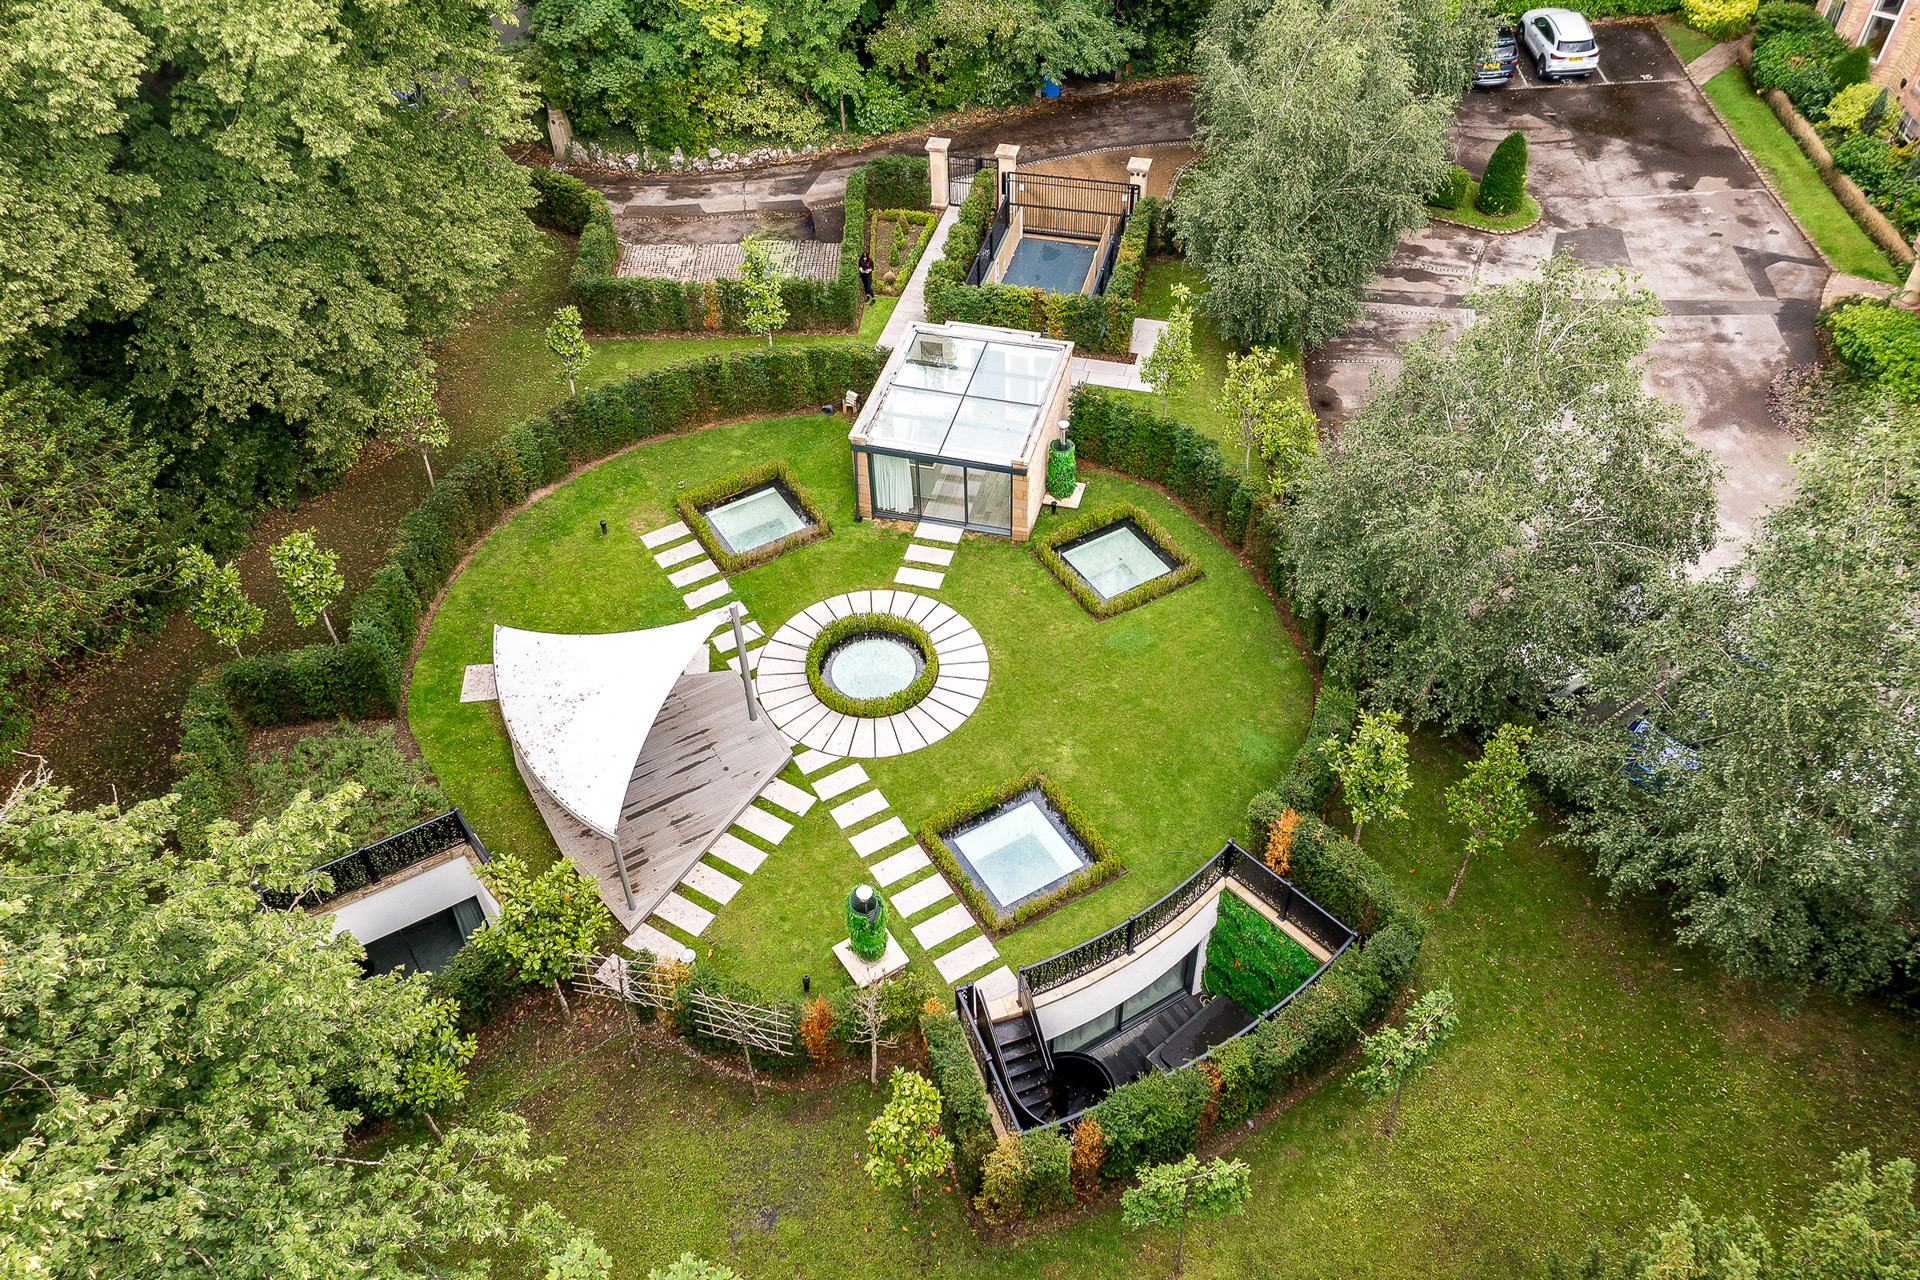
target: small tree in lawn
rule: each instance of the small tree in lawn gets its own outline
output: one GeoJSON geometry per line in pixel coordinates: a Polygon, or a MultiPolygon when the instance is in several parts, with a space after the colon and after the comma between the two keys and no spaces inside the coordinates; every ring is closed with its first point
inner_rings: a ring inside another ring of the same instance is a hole
{"type": "Polygon", "coordinates": [[[1268,423],[1260,447],[1262,457],[1268,462],[1271,490],[1277,496],[1282,495],[1304,475],[1309,462],[1318,452],[1317,420],[1312,410],[1286,384],[1292,379],[1284,379],[1281,394],[1268,423]]]}
{"type": "Polygon", "coordinates": [[[581,316],[577,307],[569,305],[556,309],[553,320],[546,331],[545,340],[548,349],[561,364],[555,378],[567,382],[570,395],[577,394],[576,377],[585,370],[591,359],[591,349],[584,336],[581,316]]]}
{"type": "Polygon", "coordinates": [[[1348,742],[1330,752],[1329,763],[1341,782],[1343,795],[1354,823],[1354,843],[1358,846],[1365,823],[1406,815],[1400,801],[1411,785],[1408,775],[1407,735],[1397,728],[1401,718],[1397,712],[1388,710],[1379,712],[1363,711],[1348,742]]]}
{"type": "Polygon", "coordinates": [[[395,444],[416,451],[421,457],[431,488],[436,485],[428,450],[445,447],[449,439],[449,430],[437,404],[432,362],[427,361],[402,370],[395,378],[376,410],[376,423],[382,435],[395,444]]]}
{"type": "Polygon", "coordinates": [[[232,561],[220,567],[202,547],[181,548],[179,555],[182,582],[189,592],[187,613],[193,623],[209,633],[217,642],[231,646],[237,657],[243,657],[239,645],[240,640],[260,632],[264,621],[264,611],[248,600],[242,588],[237,567],[232,561]]]}
{"type": "Polygon", "coordinates": [[[888,1016],[889,994],[895,984],[885,979],[864,987],[852,988],[839,996],[834,1016],[839,1024],[845,1028],[845,1037],[851,1045],[866,1044],[869,1049],[870,1065],[870,1088],[877,1088],[877,1056],[888,1016]]]}
{"type": "Polygon", "coordinates": [[[1470,861],[1476,853],[1497,853],[1515,838],[1534,817],[1527,806],[1523,787],[1529,769],[1520,752],[1532,735],[1532,728],[1509,723],[1503,724],[1462,779],[1447,790],[1446,799],[1450,819],[1469,828],[1466,851],[1443,906],[1450,907],[1470,861]]]}
{"type": "Polygon", "coordinates": [[[1217,407],[1232,423],[1236,442],[1242,443],[1245,450],[1243,469],[1250,470],[1252,453],[1255,447],[1265,448],[1276,427],[1286,393],[1287,371],[1275,349],[1256,347],[1243,354],[1228,353],[1225,380],[1217,407]]]}
{"type": "Polygon", "coordinates": [[[318,547],[313,528],[304,531],[291,532],[270,549],[270,560],[297,623],[303,627],[311,626],[316,619],[324,622],[335,645],[341,642],[327,610],[344,586],[344,578],[337,569],[337,553],[318,547]]]}
{"type": "Polygon", "coordinates": [[[550,984],[569,1018],[570,1008],[561,981],[572,973],[579,955],[593,952],[606,915],[596,888],[569,860],[562,859],[536,878],[513,853],[498,853],[478,871],[500,905],[500,916],[474,939],[477,944],[498,949],[516,968],[524,982],[550,984]]]}
{"type": "Polygon", "coordinates": [[[1163,412],[1170,411],[1170,395],[1182,393],[1198,379],[1202,371],[1194,351],[1193,336],[1194,319],[1190,306],[1191,290],[1184,284],[1175,284],[1172,290],[1174,306],[1156,344],[1140,367],[1140,380],[1163,396],[1163,412]]]}
{"type": "Polygon", "coordinates": [[[1397,1118],[1401,1094],[1407,1078],[1428,1063],[1441,1044],[1454,1032],[1458,1020],[1451,987],[1443,986],[1426,994],[1409,1009],[1402,1027],[1387,1026],[1360,1042],[1366,1062],[1356,1074],[1362,1089],[1370,1098],[1389,1094],[1392,1102],[1382,1130],[1390,1136],[1397,1118]]]}
{"type": "Polygon", "coordinates": [[[876,1189],[908,1185],[917,1211],[921,1180],[939,1176],[952,1158],[953,1146],[940,1129],[941,1098],[936,1088],[921,1075],[896,1066],[891,1076],[892,1098],[868,1129],[869,1155],[864,1167],[876,1189]]]}
{"type": "Polygon", "coordinates": [[[743,257],[739,275],[746,294],[746,326],[751,333],[765,333],[770,349],[773,344],[773,333],[786,323],[788,315],[782,296],[783,277],[774,264],[770,243],[761,236],[752,236],[742,243],[743,257]]]}
{"type": "Polygon", "coordinates": [[[1184,1257],[1184,1238],[1187,1220],[1193,1217],[1216,1217],[1226,1213],[1241,1213],[1250,1194],[1249,1168],[1245,1163],[1217,1157],[1203,1168],[1191,1153],[1181,1161],[1153,1166],[1139,1174],[1139,1185],[1122,1193],[1123,1222],[1131,1228],[1178,1225],[1175,1276],[1182,1273],[1184,1257]]]}

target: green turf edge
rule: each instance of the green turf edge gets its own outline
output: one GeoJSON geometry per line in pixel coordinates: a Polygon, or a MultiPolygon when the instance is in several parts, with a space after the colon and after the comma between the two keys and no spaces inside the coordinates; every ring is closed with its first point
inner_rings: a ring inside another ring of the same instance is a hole
{"type": "Polygon", "coordinates": [[[1715,38],[1698,31],[1671,17],[1661,17],[1658,21],[1658,26],[1683,64],[1690,64],[1720,43],[1715,38]]]}
{"type": "Polygon", "coordinates": [[[1532,196],[1524,194],[1522,208],[1511,214],[1494,216],[1482,213],[1475,207],[1479,186],[1478,181],[1470,181],[1464,208],[1448,210],[1429,206],[1426,211],[1433,221],[1452,223],[1476,229],[1502,233],[1518,231],[1534,225],[1542,215],[1541,207],[1532,196]]]}

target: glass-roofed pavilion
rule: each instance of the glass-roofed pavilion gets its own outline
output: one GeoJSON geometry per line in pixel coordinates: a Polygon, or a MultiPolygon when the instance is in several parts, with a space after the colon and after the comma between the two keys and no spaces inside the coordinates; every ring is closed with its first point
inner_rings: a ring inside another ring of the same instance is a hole
{"type": "Polygon", "coordinates": [[[1038,515],[1044,494],[1047,446],[1065,433],[1072,343],[1017,330],[958,323],[914,323],[894,351],[850,433],[860,517],[929,520],[1026,540],[1038,515]]]}

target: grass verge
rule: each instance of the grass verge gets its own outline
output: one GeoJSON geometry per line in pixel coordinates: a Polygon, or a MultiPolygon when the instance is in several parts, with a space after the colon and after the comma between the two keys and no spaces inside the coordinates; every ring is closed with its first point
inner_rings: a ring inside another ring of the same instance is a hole
{"type": "Polygon", "coordinates": [[[1715,38],[1698,31],[1671,17],[1663,17],[1658,20],[1660,29],[1684,65],[1692,63],[1719,43],[1715,38]]]}
{"type": "Polygon", "coordinates": [[[1517,231],[1533,225],[1541,216],[1540,206],[1530,194],[1523,194],[1522,207],[1513,213],[1504,215],[1489,215],[1477,210],[1478,181],[1470,181],[1464,207],[1457,209],[1444,209],[1428,206],[1427,213],[1435,221],[1448,222],[1483,230],[1499,232],[1517,231]]]}

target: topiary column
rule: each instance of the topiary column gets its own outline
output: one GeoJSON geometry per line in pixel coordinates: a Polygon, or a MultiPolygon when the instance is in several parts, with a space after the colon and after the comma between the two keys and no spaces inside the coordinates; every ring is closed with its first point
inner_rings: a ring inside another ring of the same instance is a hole
{"type": "Polygon", "coordinates": [[[1071,497],[1076,483],[1076,449],[1071,441],[1062,439],[1054,442],[1049,452],[1047,470],[1047,492],[1055,498],[1062,499],[1071,497]]]}
{"type": "Polygon", "coordinates": [[[1523,208],[1528,154],[1527,139],[1521,131],[1514,131],[1506,136],[1494,150],[1483,173],[1476,205],[1480,212],[1499,217],[1516,212],[1523,208]]]}
{"type": "Polygon", "coordinates": [[[886,905],[877,889],[862,884],[850,892],[846,901],[845,911],[851,949],[858,958],[870,962],[880,960],[887,950],[886,905]]]}

